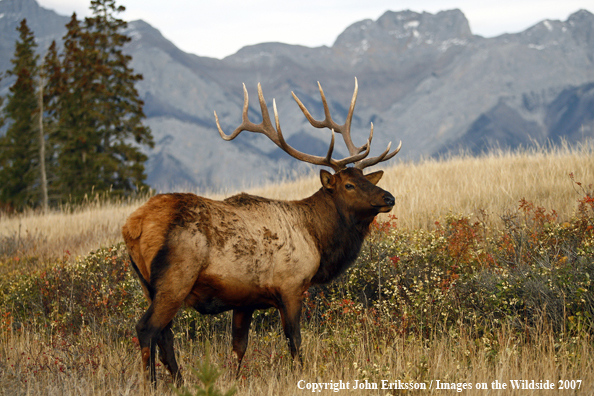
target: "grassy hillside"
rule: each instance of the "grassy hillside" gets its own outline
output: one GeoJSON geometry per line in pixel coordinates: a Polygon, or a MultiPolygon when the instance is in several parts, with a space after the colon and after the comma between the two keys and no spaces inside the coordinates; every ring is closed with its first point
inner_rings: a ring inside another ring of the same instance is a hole
{"type": "MultiPolygon", "coordinates": [[[[590,280],[594,277],[594,215],[592,146],[511,153],[497,152],[481,158],[462,156],[413,164],[404,162],[387,169],[380,185],[398,197],[393,213],[378,220],[355,265],[334,284],[310,289],[302,319],[304,368],[292,367],[276,311],[266,310],[255,315],[241,380],[234,382],[235,360],[231,353],[230,315],[202,316],[189,309],[180,311],[175,324],[176,352],[188,385],[200,383],[196,372],[208,347],[212,361],[223,373],[215,385],[224,390],[236,386],[240,395],[312,394],[312,390],[298,388],[308,383],[365,382],[380,384],[382,380],[431,387],[412,394],[443,394],[436,387],[438,380],[469,395],[510,394],[509,390],[492,390],[492,382],[496,380],[510,388],[512,379],[554,383],[555,391],[522,391],[518,394],[574,394],[594,393],[594,325],[594,294],[590,280]],[[476,389],[484,384],[491,390],[476,389]]],[[[98,199],[82,207],[43,215],[31,212],[16,216],[0,216],[0,394],[150,394],[142,375],[133,325],[147,308],[118,234],[125,219],[143,200],[119,202],[98,199]]],[[[318,175],[296,181],[249,191],[254,194],[281,199],[299,199],[319,189],[318,175]]],[[[169,375],[160,366],[158,395],[169,392],[169,375]]],[[[397,395],[403,390],[377,389],[342,394],[397,395]]],[[[335,394],[330,388],[320,394],[335,394]]]]}

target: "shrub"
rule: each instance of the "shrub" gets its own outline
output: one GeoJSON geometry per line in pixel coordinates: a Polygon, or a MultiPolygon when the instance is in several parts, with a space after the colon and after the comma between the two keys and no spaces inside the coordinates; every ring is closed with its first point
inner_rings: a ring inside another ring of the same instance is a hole
{"type": "Polygon", "coordinates": [[[0,306],[4,312],[12,317],[12,325],[17,328],[23,325],[30,325],[44,327],[61,332],[78,333],[82,327],[89,326],[93,327],[104,326],[114,329],[117,334],[128,333],[133,329],[133,325],[139,314],[139,308],[146,305],[144,298],[136,280],[130,270],[130,266],[125,247],[121,244],[110,248],[102,248],[84,257],[71,262],[59,260],[45,270],[14,276],[0,283],[0,306]]]}

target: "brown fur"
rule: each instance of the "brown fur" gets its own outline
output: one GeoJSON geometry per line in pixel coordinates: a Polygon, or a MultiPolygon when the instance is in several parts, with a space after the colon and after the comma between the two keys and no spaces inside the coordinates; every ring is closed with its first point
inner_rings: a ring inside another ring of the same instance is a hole
{"type": "Polygon", "coordinates": [[[364,176],[359,169],[348,168],[333,175],[321,171],[322,188],[312,196],[300,201],[278,201],[242,194],[218,202],[190,194],[166,194],[153,197],[129,217],[122,231],[131,259],[140,278],[144,293],[151,305],[136,327],[144,361],[154,382],[154,344],[159,344],[163,361],[178,382],[181,378],[173,352],[171,323],[178,309],[185,303],[205,314],[214,314],[233,309],[233,348],[240,364],[245,353],[251,317],[254,310],[271,307],[279,309],[292,356],[299,359],[300,337],[299,319],[304,292],[313,284],[330,281],[347,268],[356,258],[373,218],[380,212],[390,211],[395,199],[387,192],[376,186],[383,173],[377,172],[364,176]]]}

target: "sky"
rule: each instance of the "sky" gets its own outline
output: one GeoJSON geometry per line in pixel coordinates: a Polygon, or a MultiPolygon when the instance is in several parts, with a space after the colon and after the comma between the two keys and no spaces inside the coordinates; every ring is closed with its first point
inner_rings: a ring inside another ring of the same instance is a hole
{"type": "MultiPolygon", "coordinates": [[[[179,48],[193,54],[217,58],[223,58],[236,52],[244,46],[267,42],[278,42],[316,47],[324,45],[331,46],[340,33],[353,23],[366,19],[376,20],[387,10],[395,11],[408,10],[433,13],[457,8],[461,10],[469,21],[472,32],[485,37],[493,37],[505,33],[514,33],[522,31],[545,19],[556,20],[566,20],[569,15],[582,8],[594,13],[594,0],[363,0],[141,0],[117,0],[117,4],[125,6],[127,10],[118,16],[127,21],[142,19],[156,28],[179,48]]],[[[89,0],[37,0],[39,4],[60,14],[69,16],[75,11],[80,18],[90,15],[89,0]]]]}

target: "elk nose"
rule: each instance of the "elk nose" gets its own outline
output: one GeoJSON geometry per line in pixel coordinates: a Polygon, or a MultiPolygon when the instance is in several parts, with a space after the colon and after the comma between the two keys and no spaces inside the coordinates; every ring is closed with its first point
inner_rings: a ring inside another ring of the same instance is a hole
{"type": "Polygon", "coordinates": [[[387,206],[394,206],[395,202],[395,199],[393,195],[389,193],[386,193],[384,196],[384,201],[387,206]]]}

